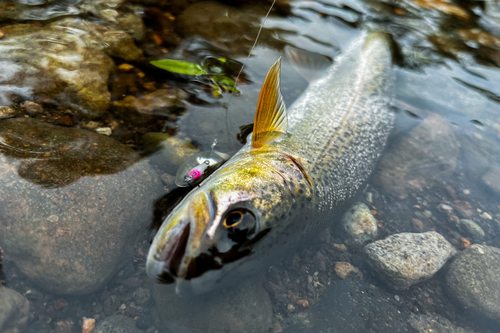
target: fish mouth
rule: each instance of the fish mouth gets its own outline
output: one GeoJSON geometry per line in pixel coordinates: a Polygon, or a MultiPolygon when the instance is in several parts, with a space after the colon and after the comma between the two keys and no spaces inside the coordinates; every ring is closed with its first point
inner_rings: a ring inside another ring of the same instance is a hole
{"type": "MultiPolygon", "coordinates": [[[[164,283],[174,283],[177,278],[185,278],[186,270],[184,269],[182,264],[185,257],[191,229],[190,223],[185,223],[181,232],[171,243],[171,244],[160,253],[156,252],[148,255],[148,259],[146,267],[146,272],[150,277],[155,278],[164,283]]],[[[154,249],[151,247],[150,252],[154,249]]]]}

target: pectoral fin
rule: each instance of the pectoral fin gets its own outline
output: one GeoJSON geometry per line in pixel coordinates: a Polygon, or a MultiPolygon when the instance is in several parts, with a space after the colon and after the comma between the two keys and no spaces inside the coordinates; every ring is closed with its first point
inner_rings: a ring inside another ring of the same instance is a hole
{"type": "Polygon", "coordinates": [[[325,69],[331,66],[333,62],[331,58],[320,54],[299,49],[289,46],[285,46],[285,52],[286,56],[290,61],[299,74],[306,80],[311,83],[315,81],[319,78],[323,76],[325,69]]]}
{"type": "Polygon", "coordinates": [[[266,77],[261,90],[255,116],[253,133],[252,138],[252,148],[259,148],[271,142],[281,135],[287,132],[288,120],[285,103],[281,92],[280,83],[281,61],[281,57],[270,69],[266,77]]]}

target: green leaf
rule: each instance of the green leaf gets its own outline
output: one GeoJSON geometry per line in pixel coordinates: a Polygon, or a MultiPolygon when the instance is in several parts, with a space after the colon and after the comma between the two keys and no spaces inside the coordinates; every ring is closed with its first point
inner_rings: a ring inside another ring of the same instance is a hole
{"type": "Polygon", "coordinates": [[[198,75],[208,75],[207,71],[201,66],[199,64],[182,61],[169,59],[163,59],[159,60],[151,61],[150,64],[159,68],[172,72],[180,74],[191,75],[197,76],[198,75]]]}
{"type": "Polygon", "coordinates": [[[212,94],[214,98],[220,98],[222,94],[222,92],[221,87],[215,84],[211,84],[210,86],[212,89],[212,94]]]}
{"type": "Polygon", "coordinates": [[[228,77],[223,75],[213,75],[212,78],[215,83],[224,89],[230,92],[239,93],[239,91],[236,87],[235,85],[235,81],[228,77]]]}

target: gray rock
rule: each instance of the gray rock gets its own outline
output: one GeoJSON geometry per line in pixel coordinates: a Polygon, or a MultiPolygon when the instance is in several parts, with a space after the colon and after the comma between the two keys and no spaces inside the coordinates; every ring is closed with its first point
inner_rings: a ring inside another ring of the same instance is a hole
{"type": "Polygon", "coordinates": [[[378,229],[376,220],[372,214],[369,208],[363,203],[358,203],[349,209],[345,214],[342,219],[343,224],[346,231],[352,239],[354,243],[361,244],[365,243],[376,238],[378,229]]]}
{"type": "Polygon", "coordinates": [[[158,316],[163,326],[176,333],[222,333],[226,332],[239,333],[267,332],[272,326],[272,305],[268,294],[264,289],[260,280],[253,278],[234,288],[221,292],[201,295],[200,297],[189,299],[181,299],[175,293],[172,285],[156,285],[153,294],[156,304],[158,316]]]}
{"type": "Polygon", "coordinates": [[[446,275],[446,283],[451,295],[458,300],[463,307],[468,311],[477,312],[491,319],[500,321],[500,249],[493,247],[475,244],[469,247],[460,253],[451,265],[446,275]]]}
{"type": "Polygon", "coordinates": [[[123,315],[114,315],[106,318],[104,321],[98,322],[92,333],[142,333],[143,331],[135,327],[135,321],[131,318],[127,317],[123,315]]]}
{"type": "Polygon", "coordinates": [[[25,297],[15,291],[0,285],[0,332],[5,333],[21,333],[26,326],[29,318],[30,310],[30,303],[25,297]]]}
{"type": "Polygon", "coordinates": [[[134,96],[126,96],[123,100],[112,102],[112,111],[118,116],[129,123],[141,125],[151,123],[163,118],[167,117],[173,113],[185,110],[187,106],[185,100],[189,97],[187,93],[180,89],[174,88],[170,89],[160,89],[152,93],[136,99],[134,96]]]}
{"type": "Polygon", "coordinates": [[[485,185],[487,186],[493,191],[500,194],[500,166],[494,165],[488,170],[488,172],[487,173],[483,175],[482,179],[485,185]]]}
{"type": "Polygon", "coordinates": [[[416,329],[419,333],[475,333],[474,330],[464,328],[457,326],[452,323],[447,319],[443,317],[438,315],[435,316],[419,314],[421,315],[411,313],[410,322],[412,327],[416,329]]]}
{"type": "Polygon", "coordinates": [[[466,219],[460,219],[459,224],[459,228],[468,236],[472,237],[473,239],[480,240],[484,238],[485,234],[482,228],[474,222],[470,220],[466,219]]]}
{"type": "Polygon", "coordinates": [[[3,27],[4,36],[0,41],[0,65],[8,70],[4,71],[0,79],[0,105],[10,105],[12,96],[17,95],[23,99],[48,98],[55,100],[77,113],[90,117],[98,117],[104,115],[110,106],[110,94],[108,90],[108,79],[110,72],[114,70],[114,63],[110,56],[131,60],[139,59],[143,54],[135,45],[132,39],[127,33],[82,20],[76,19],[66,19],[48,24],[43,28],[30,24],[20,24],[3,27]],[[57,43],[48,43],[47,40],[57,40],[57,43]]]}
{"type": "Polygon", "coordinates": [[[127,32],[135,39],[140,40],[144,34],[145,28],[141,18],[137,15],[126,10],[122,11],[120,8],[125,0],[64,0],[54,1],[38,0],[25,1],[4,1],[0,2],[0,18],[9,21],[13,20],[18,21],[35,21],[51,20],[60,17],[75,17],[81,15],[90,14],[101,23],[106,23],[106,25],[127,32]]]}
{"type": "Polygon", "coordinates": [[[0,106],[0,120],[5,119],[11,118],[15,116],[17,112],[13,109],[7,106],[0,106]]]}
{"type": "Polygon", "coordinates": [[[19,118],[0,121],[0,153],[0,210],[0,240],[6,259],[10,260],[39,287],[57,294],[87,294],[99,289],[113,276],[124,262],[130,259],[127,255],[133,247],[134,242],[148,227],[152,218],[154,200],[164,194],[161,181],[146,161],[141,161],[131,149],[110,138],[85,130],[61,127],[26,118],[19,118]]]}
{"type": "Polygon", "coordinates": [[[397,290],[403,290],[420,281],[431,277],[445,264],[447,260],[457,252],[455,248],[439,234],[433,231],[424,233],[404,233],[392,235],[385,239],[374,242],[365,246],[364,251],[372,267],[386,280],[387,284],[397,290]]]}
{"type": "Polygon", "coordinates": [[[402,137],[395,147],[385,154],[381,161],[377,176],[384,189],[394,195],[401,195],[405,194],[410,190],[421,190],[424,186],[431,185],[433,181],[450,174],[454,172],[459,152],[458,144],[453,131],[450,127],[445,119],[436,114],[430,114],[421,124],[409,132],[408,137],[402,137]]]}

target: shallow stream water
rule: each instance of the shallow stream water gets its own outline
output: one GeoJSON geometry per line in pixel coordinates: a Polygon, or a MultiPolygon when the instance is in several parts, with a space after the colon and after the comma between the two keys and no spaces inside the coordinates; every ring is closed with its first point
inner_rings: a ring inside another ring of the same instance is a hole
{"type": "Polygon", "coordinates": [[[421,332],[500,333],[500,1],[404,0],[400,1],[304,0],[279,0],[264,25],[256,47],[245,62],[271,1],[95,0],[5,0],[0,2],[0,247],[1,251],[0,328],[1,333],[140,332],[329,332],[336,333],[421,332]],[[291,46],[330,57],[334,61],[358,37],[365,31],[380,30],[389,33],[394,43],[394,70],[396,77],[396,96],[392,105],[397,120],[380,163],[359,197],[376,225],[377,235],[360,242],[347,233],[340,219],[283,259],[234,288],[192,299],[179,299],[170,286],[161,284],[145,275],[145,259],[151,240],[167,213],[187,191],[177,188],[173,180],[180,164],[194,152],[210,150],[215,139],[217,150],[233,155],[242,145],[255,113],[261,85],[270,66],[282,55],[282,93],[289,107],[308,85],[284,55],[284,47],[291,46]],[[401,288],[375,266],[364,245],[401,233],[425,233],[434,231],[441,235],[444,243],[409,244],[410,272],[420,256],[431,262],[448,247],[446,258],[432,274],[401,288]],[[242,64],[246,62],[235,96],[214,86],[210,78],[173,74],[153,66],[148,62],[168,58],[202,64],[221,58],[228,60],[220,66],[233,80],[242,64]]]}

